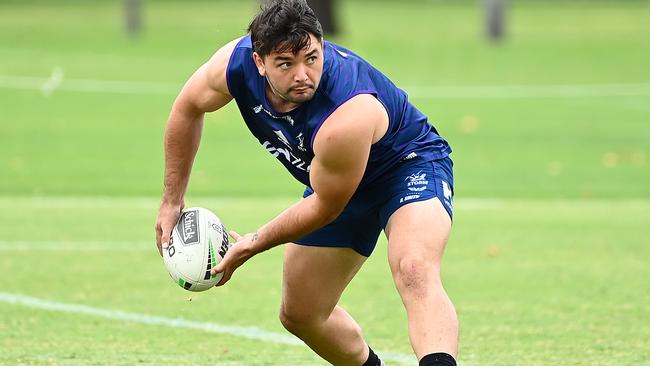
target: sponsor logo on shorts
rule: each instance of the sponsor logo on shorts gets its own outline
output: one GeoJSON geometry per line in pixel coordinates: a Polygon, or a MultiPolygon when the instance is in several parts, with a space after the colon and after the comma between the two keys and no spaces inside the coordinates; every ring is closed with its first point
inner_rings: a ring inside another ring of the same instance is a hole
{"type": "Polygon", "coordinates": [[[180,235],[183,245],[188,245],[197,244],[199,240],[198,227],[198,211],[196,210],[189,211],[183,212],[177,224],[176,229],[180,235]]]}
{"type": "Polygon", "coordinates": [[[417,173],[412,174],[405,179],[407,182],[407,186],[410,191],[416,192],[420,192],[425,190],[429,182],[426,178],[426,173],[422,173],[422,170],[417,173]]]}
{"type": "Polygon", "coordinates": [[[412,195],[408,195],[404,197],[400,198],[400,203],[401,203],[415,199],[417,199],[421,197],[421,195],[419,194],[414,194],[412,195]]]}
{"type": "Polygon", "coordinates": [[[441,182],[444,199],[444,203],[450,208],[452,208],[453,194],[453,193],[448,184],[446,181],[442,180],[441,182]]]}

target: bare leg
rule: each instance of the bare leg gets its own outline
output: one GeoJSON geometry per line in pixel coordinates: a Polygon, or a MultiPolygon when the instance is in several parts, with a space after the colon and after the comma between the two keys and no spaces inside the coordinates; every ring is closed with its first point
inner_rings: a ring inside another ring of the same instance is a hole
{"type": "Polygon", "coordinates": [[[282,305],[280,313],[280,319],[285,328],[301,339],[322,358],[335,365],[359,366],[365,362],[368,356],[368,347],[362,336],[361,328],[344,309],[336,305],[344,289],[361,267],[366,258],[348,248],[328,248],[303,246],[295,244],[287,244],[285,250],[282,305]]]}
{"type": "Polygon", "coordinates": [[[389,241],[389,261],[394,280],[407,312],[410,340],[414,351],[419,360],[429,353],[444,352],[456,357],[458,348],[458,319],[454,308],[442,285],[440,274],[440,266],[443,253],[451,227],[451,221],[439,200],[435,198],[431,200],[408,204],[397,210],[390,218],[386,230],[389,241]]]}

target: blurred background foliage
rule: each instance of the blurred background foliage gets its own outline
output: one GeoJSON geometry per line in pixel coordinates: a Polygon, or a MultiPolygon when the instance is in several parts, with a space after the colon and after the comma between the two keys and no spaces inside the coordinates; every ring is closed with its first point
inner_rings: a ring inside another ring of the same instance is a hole
{"type": "MultiPolygon", "coordinates": [[[[649,145],[650,21],[649,1],[507,1],[505,39],[498,43],[486,41],[481,1],[346,1],[336,2],[341,31],[333,40],[363,56],[409,93],[412,100],[453,145],[457,179],[456,194],[468,197],[650,197],[649,145]]],[[[143,1],[142,6],[142,32],[132,38],[125,33],[123,1],[23,1],[5,0],[0,5],[0,148],[0,193],[23,195],[118,195],[157,196],[161,193],[163,166],[162,136],[169,107],[184,81],[223,44],[243,34],[259,3],[252,1],[143,1]]],[[[234,104],[207,117],[204,139],[189,187],[191,194],[220,196],[247,195],[297,196],[302,190],[246,131],[234,104]]]]}

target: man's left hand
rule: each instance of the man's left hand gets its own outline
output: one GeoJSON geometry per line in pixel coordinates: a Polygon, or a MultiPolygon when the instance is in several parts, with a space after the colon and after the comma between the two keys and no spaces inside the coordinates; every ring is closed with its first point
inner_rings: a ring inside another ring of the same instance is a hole
{"type": "Polygon", "coordinates": [[[252,249],[254,241],[258,238],[257,233],[250,233],[243,236],[234,231],[230,231],[229,233],[232,238],[237,241],[231,246],[222,260],[218,265],[211,270],[212,275],[223,272],[223,277],[216,286],[222,286],[230,279],[234,271],[255,254],[252,249]]]}

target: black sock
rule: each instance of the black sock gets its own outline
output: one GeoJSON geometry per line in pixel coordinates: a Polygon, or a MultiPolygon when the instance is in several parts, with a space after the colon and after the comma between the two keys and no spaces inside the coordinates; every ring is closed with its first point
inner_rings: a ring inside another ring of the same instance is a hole
{"type": "Polygon", "coordinates": [[[381,361],[379,358],[369,346],[369,354],[368,358],[364,364],[361,366],[381,366],[381,361]]]}
{"type": "Polygon", "coordinates": [[[419,366],[457,366],[455,359],[450,355],[446,353],[433,353],[425,356],[419,361],[419,366]]]}

